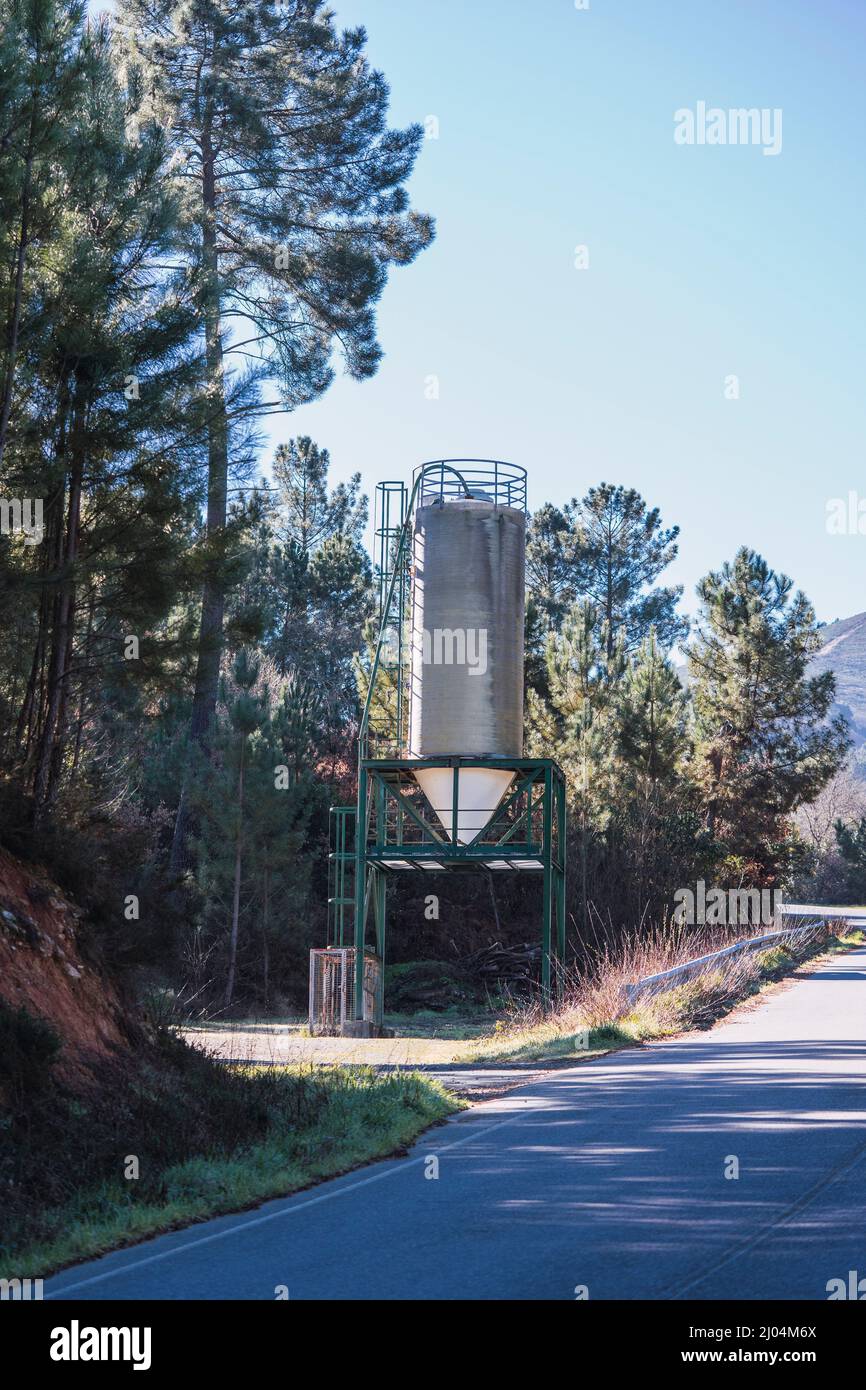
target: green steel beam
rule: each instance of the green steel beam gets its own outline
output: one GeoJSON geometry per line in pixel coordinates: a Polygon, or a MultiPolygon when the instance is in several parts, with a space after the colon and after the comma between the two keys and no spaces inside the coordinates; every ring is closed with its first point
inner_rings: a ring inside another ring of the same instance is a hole
{"type": "Polygon", "coordinates": [[[459,844],[458,832],[459,828],[458,824],[459,804],[459,765],[455,763],[453,770],[452,783],[452,811],[451,840],[455,847],[459,844]]]}
{"type": "Polygon", "coordinates": [[[495,757],[456,755],[427,756],[423,760],[408,758],[365,758],[361,760],[370,767],[386,772],[414,772],[421,766],[430,767],[450,768],[456,764],[464,768],[488,768],[505,769],[518,771],[536,769],[535,781],[543,781],[543,770],[548,766],[556,766],[550,759],[500,756],[495,757]]]}
{"type": "Polygon", "coordinates": [[[349,849],[348,819],[356,814],[356,807],[330,807],[329,812],[329,844],[333,846],[328,855],[328,945],[344,945],[347,913],[354,906],[354,894],[347,891],[347,882],[350,865],[354,866],[354,842],[349,849]]]}
{"type": "Polygon", "coordinates": [[[528,790],[528,804],[526,809],[504,835],[498,840],[493,843],[493,847],[500,848],[508,843],[518,832],[525,821],[527,835],[531,835],[532,831],[531,821],[533,808],[532,803],[532,790],[536,783],[529,783],[528,790]]]}
{"type": "MultiPolygon", "coordinates": [[[[440,832],[430,825],[417,809],[411,805],[401,792],[390,783],[382,780],[380,784],[385,787],[387,792],[399,806],[405,812],[426,832],[430,834],[435,843],[439,844],[448,843],[440,832]]],[[[398,821],[399,834],[396,843],[402,845],[402,823],[398,821]]]]}
{"type": "Polygon", "coordinates": [[[359,768],[358,783],[358,802],[356,820],[355,875],[354,889],[355,893],[355,1018],[358,1022],[363,1019],[363,1003],[366,891],[367,866],[366,845],[368,829],[368,775],[363,763],[359,768]]]}
{"type": "Polygon", "coordinates": [[[566,857],[567,812],[564,780],[560,776],[557,780],[557,850],[558,864],[557,869],[558,883],[557,930],[561,980],[566,964],[566,877],[565,869],[566,857]]]}
{"type": "MultiPolygon", "coordinates": [[[[524,792],[531,789],[534,780],[531,776],[521,780],[509,795],[506,800],[497,807],[490,823],[491,827],[497,821],[524,792]]],[[[501,839],[494,843],[503,844],[512,836],[522,820],[531,814],[531,791],[529,805],[526,811],[520,813],[516,822],[501,839]]]]}
{"type": "Polygon", "coordinates": [[[543,812],[543,847],[542,856],[544,863],[542,921],[542,1000],[545,1006],[549,1006],[551,995],[551,914],[552,880],[551,847],[552,821],[552,778],[550,768],[545,768],[543,812]]]}
{"type": "Polygon", "coordinates": [[[540,860],[539,868],[512,871],[542,874],[542,997],[548,1007],[562,984],[566,947],[565,851],[566,835],[565,781],[559,767],[550,759],[511,760],[456,757],[424,760],[425,765],[448,767],[453,771],[451,807],[456,831],[460,769],[469,766],[487,767],[520,762],[525,773],[493,820],[525,795],[529,802],[513,826],[497,841],[463,845],[452,839],[443,839],[402,793],[400,780],[417,770],[418,760],[392,759],[364,759],[360,771],[357,825],[365,827],[363,839],[356,839],[356,873],[364,890],[356,889],[355,906],[363,900],[361,915],[363,930],[356,930],[356,997],[363,1008],[363,949],[370,903],[375,914],[377,950],[382,958],[385,942],[387,874],[380,861],[386,857],[399,858],[421,870],[422,862],[434,860],[448,869],[478,871],[492,858],[540,860]],[[404,843],[395,846],[387,833],[387,807],[394,802],[400,828],[405,814],[431,839],[422,843],[404,843]],[[528,840],[514,843],[514,836],[525,826],[530,836],[532,814],[541,811],[541,843],[528,840]],[[375,807],[376,832],[371,842],[370,816],[375,807]],[[533,807],[534,787],[539,786],[539,796],[533,807]]]}
{"type": "Polygon", "coordinates": [[[373,891],[373,896],[377,942],[377,951],[380,961],[384,961],[386,929],[387,878],[385,874],[373,868],[372,873],[374,886],[373,891]]]}
{"type": "MultiPolygon", "coordinates": [[[[495,840],[482,839],[465,846],[446,838],[421,814],[403,794],[400,781],[393,780],[394,771],[404,772],[407,777],[418,768],[419,760],[367,760],[363,763],[368,779],[368,796],[371,782],[376,784],[376,800],[380,807],[379,786],[392,799],[399,811],[405,813],[430,838],[429,842],[404,842],[401,835],[397,842],[385,835],[384,839],[377,832],[376,849],[389,851],[390,857],[482,860],[500,856],[517,858],[539,857],[544,843],[529,839],[512,843],[518,833],[532,834],[531,819],[533,813],[540,809],[545,798],[544,779],[549,774],[554,790],[562,785],[561,773],[552,760],[531,760],[531,772],[509,796],[511,801],[523,794],[530,796],[530,804],[502,836],[495,840]],[[535,805],[531,804],[532,792],[537,785],[541,794],[535,805]],[[399,846],[400,855],[390,853],[399,846]]],[[[468,760],[444,759],[438,763],[452,769],[459,786],[459,773],[468,760]]],[[[495,767],[499,760],[472,759],[472,766],[495,767]]],[[[559,867],[559,848],[551,841],[551,863],[559,867]]],[[[505,808],[497,808],[484,834],[488,833],[505,808]]],[[[370,849],[369,828],[365,848],[370,849]]],[[[555,810],[550,823],[556,824],[555,810]]],[[[454,799],[452,790],[452,816],[454,812],[454,799]]],[[[424,759],[425,766],[434,761],[424,759]]]]}

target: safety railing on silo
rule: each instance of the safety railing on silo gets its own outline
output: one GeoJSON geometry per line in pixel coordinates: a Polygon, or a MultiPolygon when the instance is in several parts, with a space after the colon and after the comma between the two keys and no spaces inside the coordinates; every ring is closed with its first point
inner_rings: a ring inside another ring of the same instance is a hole
{"type": "Polygon", "coordinates": [[[447,459],[428,462],[416,468],[414,476],[418,484],[417,506],[424,506],[458,500],[467,497],[526,512],[527,500],[526,470],[517,465],[502,461],[481,459],[447,459]]]}

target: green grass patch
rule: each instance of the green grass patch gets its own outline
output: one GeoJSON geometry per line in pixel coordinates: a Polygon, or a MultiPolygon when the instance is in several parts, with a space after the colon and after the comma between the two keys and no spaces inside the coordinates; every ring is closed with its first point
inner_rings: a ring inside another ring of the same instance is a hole
{"type": "MultiPolygon", "coordinates": [[[[256,1205],[405,1149],[421,1132],[463,1106],[431,1078],[410,1072],[378,1076],[370,1068],[226,1067],[165,1035],[149,1051],[95,1070],[92,1088],[85,1094],[68,1092],[48,1073],[45,1036],[24,1026],[23,1047],[36,1046],[40,1053],[27,1097],[13,1098],[0,1068],[0,1174],[4,1195],[0,1226],[0,1276],[41,1277],[60,1267],[189,1223],[256,1205]]],[[[16,1072],[21,1075],[20,1046],[16,1053],[16,1072]]]]}
{"type": "Polygon", "coordinates": [[[845,935],[832,939],[830,950],[841,950],[848,949],[854,946],[862,945],[866,939],[866,934],[863,930],[858,928],[847,932],[845,935]]]}
{"type": "Polygon", "coordinates": [[[771,980],[781,978],[795,968],[799,962],[796,956],[789,950],[783,947],[775,947],[765,951],[757,953],[754,957],[760,979],[771,980]]]}
{"type": "Polygon", "coordinates": [[[564,1061],[587,1061],[634,1044],[648,1034],[636,1017],[631,1016],[594,1027],[581,1027],[579,1019],[564,1024],[560,1016],[553,1014],[550,1019],[525,1025],[504,1023],[500,1030],[481,1040],[459,1057],[460,1062],[473,1062],[479,1065],[494,1065],[525,1062],[564,1061]]]}
{"type": "Polygon", "coordinates": [[[491,1022],[491,1008],[482,1006],[472,1007],[452,1006],[442,1011],[424,1009],[410,1013],[387,1013],[384,1020],[386,1025],[394,1029],[396,1036],[454,1041],[466,1041],[489,1034],[491,1022]]]}
{"type": "Polygon", "coordinates": [[[635,1041],[635,1037],[617,1022],[589,1028],[579,1026],[580,1021],[566,1012],[524,1025],[500,1020],[492,1033],[472,1044],[459,1058],[462,1063],[474,1062],[480,1065],[567,1059],[587,1060],[631,1044],[635,1041]]]}

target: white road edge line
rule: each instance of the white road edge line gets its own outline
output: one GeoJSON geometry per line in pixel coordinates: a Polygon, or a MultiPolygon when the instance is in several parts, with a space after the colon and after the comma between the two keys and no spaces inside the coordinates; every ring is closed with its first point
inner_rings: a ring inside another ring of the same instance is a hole
{"type": "MultiPolygon", "coordinates": [[[[175,1255],[267,1223],[364,1187],[396,1173],[404,1173],[415,1166],[424,1162],[431,1153],[444,1154],[473,1140],[526,1119],[526,1111],[482,1128],[479,1132],[471,1132],[443,1148],[430,1147],[427,1153],[404,1163],[395,1162],[393,1167],[333,1190],[240,1224],[228,1226],[223,1230],[173,1247],[167,1250],[67,1285],[55,1292],[44,1294],[44,1301],[61,1299],[72,1292],[169,1258],[175,1255]]],[[[578,1063],[576,1066],[559,1070],[558,1074],[563,1077],[582,1069],[578,1063]]],[[[648,1052],[653,1045],[677,1040],[653,1039],[646,1051],[648,1052]]],[[[283,1199],[277,1197],[264,1200],[292,1202],[291,1195],[283,1199]]],[[[62,1270],[55,1278],[64,1277],[62,1270]]],[[[607,1058],[601,1057],[597,1062],[604,1062],[607,1058]]],[[[376,1162],[388,1162],[387,1157],[376,1162]]],[[[538,1082],[527,1081],[528,1086],[538,1082]]],[[[424,1136],[419,1136],[418,1144],[424,1136]]]]}
{"type": "MultiPolygon", "coordinates": [[[[470,1133],[443,1148],[430,1147],[424,1155],[354,1182],[240,1224],[231,1225],[220,1231],[173,1247],[167,1250],[67,1285],[55,1292],[44,1294],[45,1301],[62,1299],[74,1291],[127,1273],[187,1251],[245,1231],[359,1189],[396,1173],[406,1173],[408,1169],[425,1162],[431,1154],[442,1155],[473,1140],[481,1139],[491,1132],[518,1122],[526,1117],[525,1111],[470,1133]]],[[[265,1200],[292,1202],[291,1195],[283,1199],[276,1197],[265,1200]]],[[[562,1069],[560,1074],[565,1075],[576,1068],[562,1069]]],[[[376,1162],[388,1162],[387,1157],[376,1162]]],[[[56,1277],[62,1278],[62,1272],[56,1277]]]]}

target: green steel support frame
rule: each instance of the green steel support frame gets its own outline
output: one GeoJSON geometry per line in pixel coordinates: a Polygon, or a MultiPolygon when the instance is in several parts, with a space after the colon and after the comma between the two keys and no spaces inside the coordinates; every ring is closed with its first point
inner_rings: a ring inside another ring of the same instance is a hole
{"type": "Polygon", "coordinates": [[[354,854],[355,995],[357,1020],[363,1019],[363,975],[368,923],[372,907],[375,924],[377,955],[384,957],[386,921],[386,886],[389,875],[417,869],[426,873],[488,870],[540,876],[542,880],[542,957],[541,986],[544,1000],[549,1003],[561,988],[566,947],[565,876],[566,806],[564,774],[551,759],[529,759],[452,757],[423,759],[361,759],[359,771],[354,854]],[[453,841],[438,824],[413,775],[421,767],[447,767],[453,771],[452,816],[458,800],[460,772],[466,768],[506,768],[515,770],[515,785],[493,812],[487,827],[468,845],[453,841]]]}
{"type": "Polygon", "coordinates": [[[465,768],[509,768],[516,773],[513,787],[494,810],[486,828],[467,846],[448,838],[412,775],[421,764],[406,757],[408,732],[407,670],[404,631],[409,588],[410,536],[416,502],[432,478],[441,502],[456,496],[472,497],[472,488],[480,485],[504,506],[526,507],[525,472],[494,460],[443,460],[426,463],[416,470],[411,491],[395,481],[378,484],[374,522],[375,560],[379,583],[379,629],[358,736],[358,794],[355,808],[333,808],[332,817],[333,892],[329,888],[331,944],[343,944],[352,910],[355,950],[355,1020],[363,1020],[364,955],[370,911],[374,915],[377,951],[381,960],[385,951],[387,878],[393,873],[414,869],[429,872],[494,870],[542,876],[542,991],[547,1002],[561,985],[566,943],[565,868],[566,815],[565,784],[561,770],[551,759],[447,757],[423,759],[423,766],[453,768],[451,823],[456,826],[460,771],[465,768]],[[395,651],[396,697],[391,729],[371,729],[372,701],[379,676],[385,668],[390,636],[395,651]],[[369,758],[368,742],[372,734],[379,752],[394,750],[394,757],[369,758]],[[355,880],[349,884],[350,861],[355,880]]]}
{"type": "Polygon", "coordinates": [[[330,808],[330,847],[328,859],[328,945],[338,947],[346,946],[346,937],[349,932],[354,940],[354,919],[355,897],[351,878],[355,864],[355,806],[338,806],[330,808]]]}

